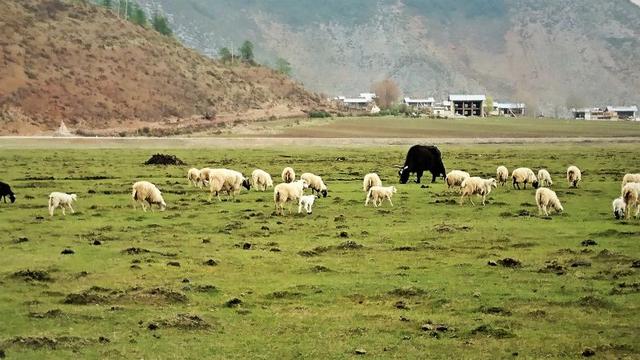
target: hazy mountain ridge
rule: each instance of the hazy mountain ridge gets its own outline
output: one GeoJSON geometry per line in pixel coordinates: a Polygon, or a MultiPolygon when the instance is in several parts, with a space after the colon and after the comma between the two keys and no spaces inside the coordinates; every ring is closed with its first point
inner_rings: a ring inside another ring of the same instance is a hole
{"type": "Polygon", "coordinates": [[[504,0],[472,0],[452,2],[443,0],[314,1],[300,0],[231,1],[227,0],[146,0],[148,7],[159,6],[169,13],[186,43],[211,55],[220,47],[236,45],[246,38],[255,41],[259,57],[269,60],[281,55],[293,64],[295,76],[309,88],[331,94],[354,94],[368,89],[373,81],[389,75],[398,81],[405,94],[445,96],[448,92],[487,92],[497,98],[524,100],[549,112],[564,107],[568,104],[639,103],[640,97],[636,90],[640,85],[640,8],[627,0],[596,1],[504,0]]]}

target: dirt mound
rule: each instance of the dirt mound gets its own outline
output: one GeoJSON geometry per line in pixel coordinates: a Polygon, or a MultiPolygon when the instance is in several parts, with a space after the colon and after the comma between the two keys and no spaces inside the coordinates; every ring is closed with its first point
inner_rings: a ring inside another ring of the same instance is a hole
{"type": "Polygon", "coordinates": [[[156,326],[163,327],[175,328],[183,330],[203,330],[211,328],[211,325],[204,320],[200,316],[191,314],[178,314],[175,318],[160,320],[153,323],[158,325],[156,326]]]}
{"type": "Polygon", "coordinates": [[[167,154],[155,154],[143,164],[148,165],[185,165],[185,163],[180,159],[176,157],[178,156],[167,154]]]}
{"type": "Polygon", "coordinates": [[[15,272],[12,276],[15,278],[20,278],[28,282],[34,281],[45,282],[49,282],[53,281],[48,272],[40,270],[32,270],[26,269],[28,270],[23,270],[15,272]]]}

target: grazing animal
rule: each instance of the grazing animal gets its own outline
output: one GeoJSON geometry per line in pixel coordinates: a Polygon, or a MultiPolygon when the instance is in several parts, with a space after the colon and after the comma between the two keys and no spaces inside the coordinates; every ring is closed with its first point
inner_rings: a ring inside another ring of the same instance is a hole
{"type": "Polygon", "coordinates": [[[634,217],[638,217],[640,213],[640,183],[631,182],[633,183],[627,183],[622,189],[622,198],[625,204],[625,216],[628,220],[635,208],[635,211],[634,217]]]}
{"type": "Polygon", "coordinates": [[[407,183],[411,173],[416,173],[416,182],[419,183],[424,171],[429,171],[432,175],[432,182],[436,182],[436,177],[441,176],[445,179],[446,173],[445,167],[443,163],[440,150],[436,146],[430,145],[414,145],[409,150],[404,164],[398,173],[400,177],[400,183],[405,184],[407,183]]]}
{"type": "Polygon", "coordinates": [[[365,175],[363,182],[363,190],[364,192],[368,192],[371,187],[376,186],[382,186],[382,182],[380,178],[377,173],[370,173],[365,175]]]}
{"type": "Polygon", "coordinates": [[[535,196],[536,203],[538,207],[539,211],[539,215],[550,216],[548,211],[550,208],[554,210],[559,213],[562,213],[564,210],[555,192],[545,187],[540,187],[542,188],[537,189],[535,196]]]}
{"type": "Polygon", "coordinates": [[[447,184],[448,188],[456,187],[460,187],[464,180],[470,177],[470,175],[468,172],[457,170],[453,170],[447,174],[445,180],[446,185],[447,184]]]}
{"type": "Polygon", "coordinates": [[[512,171],[513,186],[515,190],[515,188],[520,189],[520,182],[524,185],[525,190],[527,183],[530,183],[534,188],[538,188],[539,183],[537,177],[531,169],[527,168],[519,168],[512,171]]]}
{"type": "Polygon", "coordinates": [[[284,205],[288,202],[298,201],[304,194],[304,189],[309,187],[305,180],[298,180],[290,183],[283,183],[279,184],[274,187],[274,198],[275,210],[277,214],[284,215],[284,205]]]}
{"type": "Polygon", "coordinates": [[[311,173],[305,173],[300,176],[301,179],[306,181],[308,185],[308,188],[312,189],[312,191],[318,194],[322,194],[322,196],[326,198],[328,194],[328,190],[326,186],[321,177],[311,173]]]}
{"type": "Polygon", "coordinates": [[[574,166],[569,166],[567,170],[567,180],[570,186],[577,188],[578,184],[581,180],[581,171],[578,167],[574,166]]]}
{"type": "Polygon", "coordinates": [[[291,183],[291,182],[295,181],[295,172],[293,168],[289,167],[285,167],[282,172],[281,176],[284,183],[291,183]]]}
{"type": "Polygon", "coordinates": [[[508,169],[504,166],[499,166],[496,171],[496,179],[498,183],[502,186],[504,186],[507,182],[509,178],[509,174],[508,169]]]}
{"type": "Polygon", "coordinates": [[[461,186],[462,190],[462,194],[460,203],[461,207],[464,203],[465,197],[469,197],[471,202],[475,207],[475,204],[470,196],[474,195],[482,196],[482,205],[484,206],[486,202],[486,198],[490,193],[492,189],[497,187],[497,183],[496,179],[483,179],[479,177],[469,177],[462,182],[461,186]]]}
{"type": "Polygon", "coordinates": [[[273,181],[270,175],[266,172],[260,169],[255,169],[252,173],[252,180],[253,186],[256,190],[260,191],[264,191],[268,188],[273,187],[273,181]]]}
{"type": "Polygon", "coordinates": [[[624,186],[628,183],[640,183],[640,174],[632,174],[628,173],[630,174],[625,174],[622,181],[622,186],[624,186]]]}
{"type": "Polygon", "coordinates": [[[163,198],[159,189],[153,184],[147,181],[139,181],[134,183],[132,187],[132,198],[134,201],[134,209],[136,208],[135,204],[139,203],[145,213],[147,210],[145,204],[145,202],[149,204],[149,207],[153,210],[152,206],[155,205],[159,206],[160,211],[164,211],[166,208],[166,204],[163,198]]]}
{"type": "Polygon", "coordinates": [[[197,187],[202,188],[203,182],[201,181],[200,174],[200,170],[195,168],[192,168],[188,170],[187,178],[189,182],[189,184],[194,186],[197,187]]]}
{"type": "Polygon", "coordinates": [[[619,220],[625,218],[626,205],[623,198],[619,197],[614,200],[612,204],[614,217],[619,220]]]}
{"type": "Polygon", "coordinates": [[[545,169],[541,169],[538,171],[537,178],[540,186],[551,187],[553,184],[550,173],[545,169]]]}
{"type": "Polygon", "coordinates": [[[224,191],[231,199],[238,195],[243,187],[249,190],[251,186],[250,181],[243,176],[243,174],[237,171],[226,169],[205,169],[203,173],[201,169],[201,174],[204,173],[206,177],[207,183],[209,183],[210,193],[209,200],[210,202],[215,193],[219,201],[221,201],[219,194],[224,191]]]}
{"type": "Polygon", "coordinates": [[[10,200],[11,204],[15,202],[15,195],[12,191],[9,185],[3,182],[0,182],[0,199],[3,199],[5,203],[7,202],[6,197],[8,196],[10,200]]]}
{"type": "Polygon", "coordinates": [[[66,215],[65,208],[68,208],[74,214],[74,210],[72,206],[72,202],[77,201],[77,194],[68,194],[60,192],[53,192],[49,194],[48,204],[48,208],[50,216],[54,216],[54,210],[59,207],[62,209],[63,215],[66,215]]]}
{"type": "Polygon", "coordinates": [[[317,197],[317,195],[307,195],[300,197],[299,201],[298,212],[299,213],[301,213],[303,208],[304,208],[307,214],[312,214],[312,208],[317,197]]]}
{"type": "Polygon", "coordinates": [[[387,199],[393,208],[393,204],[391,200],[393,194],[397,193],[397,190],[395,186],[384,187],[378,186],[374,186],[369,189],[364,206],[368,206],[369,201],[373,201],[372,202],[375,208],[381,205],[384,199],[387,199]]]}

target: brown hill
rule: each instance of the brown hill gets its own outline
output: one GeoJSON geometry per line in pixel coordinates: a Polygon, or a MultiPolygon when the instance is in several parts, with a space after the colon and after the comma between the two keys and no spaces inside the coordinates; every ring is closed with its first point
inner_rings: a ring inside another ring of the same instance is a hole
{"type": "Polygon", "coordinates": [[[323,106],[321,99],[287,78],[265,67],[244,65],[226,66],[182,46],[178,41],[129,22],[104,9],[81,2],[67,2],[59,0],[0,0],[0,134],[33,134],[56,130],[62,118],[71,129],[105,133],[131,131],[142,127],[168,129],[205,126],[213,121],[202,118],[205,113],[216,114],[214,121],[300,115],[304,111],[323,106]]]}

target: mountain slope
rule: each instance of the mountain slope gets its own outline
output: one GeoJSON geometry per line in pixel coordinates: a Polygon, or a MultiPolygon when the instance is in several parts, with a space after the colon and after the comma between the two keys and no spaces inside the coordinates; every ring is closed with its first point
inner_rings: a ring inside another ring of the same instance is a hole
{"type": "Polygon", "coordinates": [[[372,82],[389,75],[397,80],[406,95],[443,97],[450,92],[487,92],[497,98],[523,100],[548,112],[574,105],[608,103],[639,103],[640,94],[635,90],[640,87],[640,8],[628,0],[591,0],[569,1],[541,0],[357,0],[346,1],[278,0],[249,1],[212,0],[144,0],[149,9],[159,6],[170,14],[180,36],[189,45],[213,56],[219,47],[237,44],[247,37],[256,43],[258,53],[264,60],[282,56],[293,64],[295,76],[312,89],[333,94],[351,94],[368,90],[372,82]]]}
{"type": "Polygon", "coordinates": [[[244,66],[227,67],[183,46],[177,41],[118,18],[114,14],[96,6],[53,0],[0,0],[0,72],[0,134],[28,134],[55,129],[62,118],[72,128],[88,130],[103,129],[130,130],[145,126],[158,127],[175,127],[175,120],[170,125],[167,119],[186,119],[209,112],[217,112],[219,120],[249,117],[268,117],[274,115],[300,115],[302,110],[321,106],[319,97],[307,92],[299,85],[267,68],[244,66]]]}

